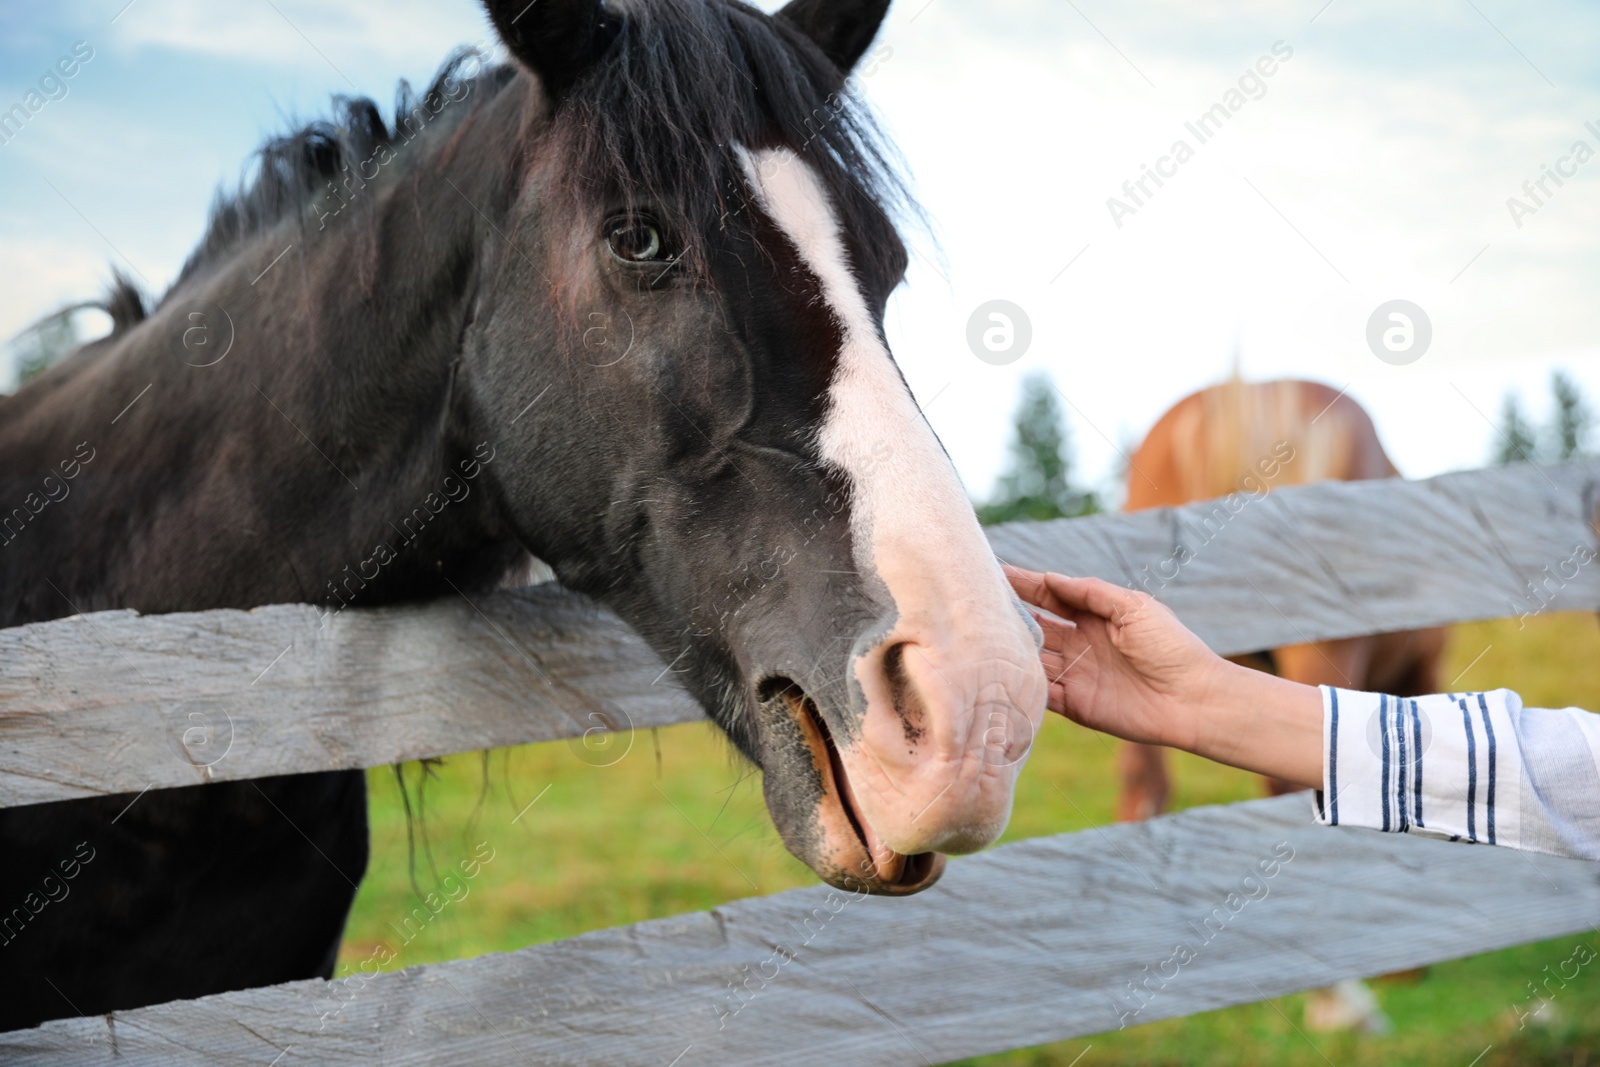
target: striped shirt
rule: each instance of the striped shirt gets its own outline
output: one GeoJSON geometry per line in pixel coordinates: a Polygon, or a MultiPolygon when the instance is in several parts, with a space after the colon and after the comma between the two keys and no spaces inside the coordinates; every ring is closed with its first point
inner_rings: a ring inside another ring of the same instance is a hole
{"type": "Polygon", "coordinates": [[[1499,845],[1586,860],[1600,860],[1600,716],[1575,708],[1556,710],[1524,708],[1519,695],[1508,690],[1434,695],[1413,699],[1324,687],[1324,788],[1314,795],[1317,822],[1499,845]]]}

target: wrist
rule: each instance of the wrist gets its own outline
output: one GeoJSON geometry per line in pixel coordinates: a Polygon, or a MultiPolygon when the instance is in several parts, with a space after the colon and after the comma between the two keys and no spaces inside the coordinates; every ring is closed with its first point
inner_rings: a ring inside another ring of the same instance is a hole
{"type": "Polygon", "coordinates": [[[1266,676],[1219,657],[1209,664],[1198,684],[1192,687],[1190,697],[1182,702],[1180,725],[1170,746],[1210,759],[1223,761],[1240,735],[1255,680],[1266,676]]]}
{"type": "Polygon", "coordinates": [[[1214,761],[1314,788],[1322,786],[1322,694],[1317,688],[1220,660],[1187,709],[1185,725],[1174,746],[1214,761]]]}
{"type": "Polygon", "coordinates": [[[1318,687],[1263,674],[1263,692],[1260,704],[1250,710],[1253,731],[1247,744],[1239,748],[1237,764],[1307,788],[1321,788],[1323,784],[1323,694],[1318,687]]]}

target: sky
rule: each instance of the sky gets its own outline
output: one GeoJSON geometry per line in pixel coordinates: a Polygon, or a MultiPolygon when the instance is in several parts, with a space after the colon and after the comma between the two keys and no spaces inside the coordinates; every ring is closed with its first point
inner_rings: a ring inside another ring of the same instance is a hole
{"type": "MultiPolygon", "coordinates": [[[[1600,402],[1600,95],[1600,7],[1569,1],[1417,0],[1402,7],[1352,0],[1109,3],[1105,0],[897,0],[858,87],[893,136],[931,225],[886,324],[897,359],[974,497],[984,499],[1002,467],[1020,379],[1046,371],[1064,397],[1080,479],[1116,498],[1121,459],[1171,403],[1240,367],[1247,378],[1309,377],[1346,390],[1372,412],[1389,452],[1409,478],[1484,465],[1497,438],[1493,424],[1508,388],[1542,415],[1553,369],[1566,369],[1600,402]],[[1404,366],[1380,360],[1367,340],[1373,312],[1394,299],[1416,304],[1432,323],[1430,347],[1404,366]],[[1018,307],[1032,328],[1028,350],[982,360],[968,341],[973,314],[996,299],[1018,307]],[[1188,127],[1219,103],[1228,117],[1199,136],[1188,127]]],[[[132,0],[67,0],[0,10],[0,112],[19,102],[60,59],[92,54],[0,150],[0,339],[63,304],[97,296],[117,265],[154,295],[168,286],[199,236],[214,191],[238,184],[262,139],[325,112],[332,94],[372,95],[387,111],[399,78],[423,83],[455,44],[494,44],[482,11],[468,0],[132,0]]]]}

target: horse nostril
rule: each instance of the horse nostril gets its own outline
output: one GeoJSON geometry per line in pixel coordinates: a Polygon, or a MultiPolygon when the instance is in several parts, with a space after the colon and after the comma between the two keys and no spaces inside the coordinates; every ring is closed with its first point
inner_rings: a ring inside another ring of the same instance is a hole
{"type": "MultiPolygon", "coordinates": [[[[907,668],[908,644],[900,641],[887,649],[884,654],[883,667],[893,708],[903,725],[908,741],[916,745],[924,736],[926,724],[926,711],[922,697],[907,668]]],[[[920,654],[911,649],[910,654],[920,654]]]]}
{"type": "Polygon", "coordinates": [[[793,680],[782,676],[768,676],[757,685],[757,698],[759,703],[767,704],[787,694],[792,694],[796,699],[804,693],[793,680]]]}

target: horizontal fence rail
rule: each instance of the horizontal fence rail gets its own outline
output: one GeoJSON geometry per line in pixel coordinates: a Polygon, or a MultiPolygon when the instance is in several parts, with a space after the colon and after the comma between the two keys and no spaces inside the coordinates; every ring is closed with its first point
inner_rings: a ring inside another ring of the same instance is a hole
{"type": "MultiPolygon", "coordinates": [[[[477,598],[323,615],[305,604],[144,617],[128,611],[106,612],[0,631],[0,807],[288,773],[366,767],[505,745],[693,721],[702,712],[676,685],[667,665],[609,611],[551,585],[477,598]]],[[[1600,500],[1600,462],[1546,468],[1522,466],[1444,476],[1430,480],[1324,484],[1135,514],[999,527],[990,532],[995,551],[1010,563],[1100,577],[1147,589],[1169,604],[1217,651],[1231,654],[1295,643],[1545,611],[1600,609],[1600,566],[1594,565],[1594,512],[1600,500]]]]}
{"type": "MultiPolygon", "coordinates": [[[[477,598],[323,616],[308,605],[150,616],[117,610],[0,631],[0,807],[230,779],[370,766],[611,729],[643,729],[702,717],[658,656],[605,608],[549,585],[477,598]]],[[[1600,608],[1600,566],[1594,566],[1594,508],[1600,498],[1600,463],[1559,467],[1509,467],[1411,482],[1335,483],[1151,512],[1003,526],[991,532],[999,556],[1020,565],[1099,576],[1155,592],[1221,653],[1541,611],[1600,608]]]]}
{"type": "MultiPolygon", "coordinates": [[[[1015,843],[952,864],[937,887],[911,899],[883,900],[808,888],[516,951],[336,983],[305,981],[0,1034],[0,1059],[9,1064],[317,1064],[650,1065],[896,1065],[932,1063],[1087,1035],[1595,928],[1600,922],[1600,865],[1477,846],[1310,825],[1309,801],[1301,795],[1197,810],[1155,820],[1015,843]]],[[[1508,1010],[1524,1006],[1521,988],[1508,991],[1508,1010]]]]}
{"type": "Polygon", "coordinates": [[[1596,508],[1600,503],[1600,464],[1592,461],[1553,467],[1517,466],[1445,475],[1430,480],[1333,483],[1273,490],[1258,499],[1245,496],[1131,514],[999,527],[990,538],[1001,559],[1031,567],[1068,568],[1149,591],[1171,606],[1216,651],[1228,655],[1299,643],[1414,629],[1482,619],[1600,608],[1600,565],[1596,565],[1596,508]]]}
{"type": "MultiPolygon", "coordinates": [[[[9,1063],[248,1063],[723,1064],[931,1063],[1086,1035],[1600,927],[1600,866],[1503,850],[1312,826],[1304,797],[1287,797],[1018,843],[953,863],[938,887],[910,900],[861,899],[824,888],[805,889],[499,955],[329,983],[307,981],[0,1033],[0,1060],[9,1063]]],[[[476,749],[690,721],[701,715],[659,658],[608,611],[551,585],[477,598],[324,616],[305,604],[148,617],[115,611],[0,631],[0,806],[311,770],[363,767],[476,749]]],[[[1013,563],[1108,578],[1158,594],[1222,653],[1493,617],[1600,608],[1595,525],[1600,463],[1551,468],[1516,467],[1410,482],[1323,485],[1131,515],[1001,527],[990,532],[997,554],[1013,563]]]]}
{"type": "Polygon", "coordinates": [[[589,731],[652,727],[700,719],[702,713],[633,631],[604,609],[553,586],[415,606],[345,611],[322,622],[318,609],[303,604],[142,617],[127,611],[99,613],[0,631],[0,806],[309,771],[359,768],[507,745],[584,736],[589,731]]]}

